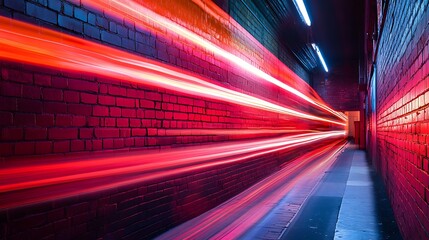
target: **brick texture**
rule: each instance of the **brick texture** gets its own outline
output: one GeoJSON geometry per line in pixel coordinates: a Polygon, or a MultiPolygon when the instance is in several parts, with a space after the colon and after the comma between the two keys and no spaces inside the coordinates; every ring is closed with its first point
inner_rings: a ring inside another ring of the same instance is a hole
{"type": "Polygon", "coordinates": [[[327,102],[333,108],[339,111],[357,111],[360,109],[359,98],[359,91],[358,82],[355,80],[359,78],[357,69],[343,67],[341,71],[331,71],[327,76],[323,73],[315,73],[313,76],[313,87],[323,100],[327,102]]]}
{"type": "MultiPolygon", "coordinates": [[[[50,152],[26,149],[18,146],[25,143],[34,146],[39,141],[48,141],[52,143],[51,153],[64,152],[71,147],[71,139],[80,139],[79,130],[90,128],[94,134],[85,138],[88,143],[85,147],[74,149],[83,152],[122,148],[134,148],[201,143],[203,138],[205,142],[223,141],[228,139],[207,135],[198,137],[181,135],[169,135],[168,131],[156,141],[145,141],[137,143],[134,138],[146,138],[157,135],[159,129],[203,129],[254,128],[262,127],[269,128],[289,126],[298,120],[284,121],[277,115],[254,109],[241,109],[222,102],[181,95],[175,92],[98,77],[94,75],[75,73],[52,69],[33,67],[3,62],[1,66],[1,100],[0,113],[6,116],[3,133],[0,141],[9,143],[4,146],[10,150],[11,145],[14,151],[7,151],[0,157],[5,158],[12,156],[45,154],[50,152]],[[22,127],[22,136],[9,136],[8,128],[22,127]],[[48,132],[44,137],[33,135],[37,131],[48,132]],[[111,128],[120,128],[123,134],[110,132],[111,128]],[[114,141],[119,142],[128,142],[128,144],[107,144],[114,141]],[[94,142],[103,142],[101,149],[94,142]],[[62,150],[57,151],[54,146],[61,146],[62,150]]],[[[53,29],[72,34],[78,33],[89,39],[98,40],[124,50],[135,50],[139,54],[165,62],[206,77],[225,86],[283,104],[295,104],[295,100],[284,94],[277,88],[250,79],[255,77],[240,69],[222,67],[228,64],[221,59],[206,54],[205,50],[195,47],[183,40],[173,42],[161,36],[141,30],[137,30],[133,24],[120,19],[110,19],[108,14],[82,8],[80,4],[51,0],[38,3],[33,1],[3,2],[4,8],[11,12],[24,12],[26,21],[44,24],[53,29]],[[84,29],[85,24],[91,27],[88,33],[84,29]]],[[[274,55],[265,56],[261,45],[255,40],[235,29],[237,35],[242,37],[235,40],[237,45],[247,41],[247,49],[253,49],[264,61],[263,68],[275,65],[274,55]]],[[[292,85],[304,92],[310,88],[304,82],[297,82],[292,85]]]]}
{"type": "Polygon", "coordinates": [[[429,69],[429,48],[428,43],[429,29],[427,22],[429,15],[427,1],[393,1],[389,6],[382,36],[380,40],[376,74],[377,114],[377,133],[376,140],[377,156],[374,162],[384,179],[397,222],[405,239],[429,239],[429,153],[428,149],[429,135],[429,83],[428,79],[429,69]]]}
{"type": "MultiPolygon", "coordinates": [[[[77,198],[66,198],[0,211],[0,218],[2,222],[2,234],[8,238],[26,238],[30,236],[37,239],[49,238],[62,239],[93,239],[102,238],[125,239],[150,239],[180,223],[190,219],[210,209],[242,191],[265,176],[279,169],[279,166],[289,159],[296,157],[298,152],[294,150],[285,150],[250,159],[243,163],[233,163],[218,167],[207,168],[203,171],[192,172],[176,176],[164,177],[162,181],[148,181],[123,187],[106,190],[92,194],[81,195],[77,198]]],[[[306,151],[328,144],[323,142],[305,148],[306,151]]],[[[73,140],[70,147],[80,147],[82,143],[75,146],[73,140]]],[[[42,147],[49,148],[50,144],[42,147]]]]}
{"type": "Polygon", "coordinates": [[[279,38],[277,26],[271,22],[274,21],[261,9],[252,1],[243,1],[225,0],[224,2],[221,0],[216,1],[219,6],[228,5],[222,8],[226,8],[231,16],[261,43],[264,47],[268,49],[297,74],[308,83],[310,83],[312,78],[308,71],[302,66],[290,50],[286,49],[279,38]]]}

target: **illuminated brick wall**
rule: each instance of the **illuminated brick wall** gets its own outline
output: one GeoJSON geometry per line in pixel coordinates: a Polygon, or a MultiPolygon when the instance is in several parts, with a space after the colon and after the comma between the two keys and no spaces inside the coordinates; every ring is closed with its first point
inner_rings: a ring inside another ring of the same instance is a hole
{"type": "Polygon", "coordinates": [[[377,102],[377,157],[375,164],[382,175],[394,210],[395,216],[403,236],[407,239],[429,239],[429,156],[428,146],[429,128],[428,124],[429,116],[429,83],[428,79],[429,67],[429,50],[428,43],[429,29],[427,23],[429,15],[427,3],[422,1],[413,2],[403,1],[395,1],[390,4],[386,17],[386,22],[381,36],[377,64],[376,82],[377,102]]]}
{"type": "MultiPolygon", "coordinates": [[[[1,62],[1,104],[0,109],[2,129],[0,139],[0,152],[2,157],[106,150],[115,149],[178,145],[225,140],[229,138],[209,135],[189,136],[178,135],[166,129],[200,129],[278,127],[292,124],[280,120],[276,115],[248,108],[244,111],[234,106],[221,102],[198,98],[166,90],[109,79],[105,77],[62,70],[33,67],[26,65],[1,62]]],[[[46,1],[42,3],[6,0],[3,4],[1,15],[32,23],[112,46],[179,67],[230,87],[274,101],[287,104],[296,102],[268,84],[254,81],[254,77],[237,68],[227,67],[229,63],[212,56],[207,56],[204,50],[196,48],[186,42],[173,41],[141,29],[134,24],[123,19],[116,19],[95,10],[91,11],[66,1],[46,1]]],[[[244,40],[245,35],[236,29],[235,35],[239,36],[258,54],[260,59],[269,67],[276,64],[259,49],[254,40],[244,40]]],[[[296,82],[294,87],[307,92],[309,87],[303,83],[296,82]]],[[[73,1],[79,5],[81,1],[73,1]]]]}
{"type": "MultiPolygon", "coordinates": [[[[15,164],[15,158],[36,157],[33,161],[44,160],[49,156],[61,162],[61,155],[82,156],[91,156],[88,152],[109,153],[126,152],[130,150],[174,148],[191,145],[195,146],[217,142],[278,136],[280,133],[232,134],[238,130],[262,130],[281,129],[306,130],[311,129],[324,130],[333,128],[330,124],[311,121],[223,101],[198,96],[160,87],[127,81],[126,77],[109,77],[103,72],[70,71],[60,66],[51,67],[1,60],[0,65],[1,70],[0,93],[0,156],[2,164],[15,164]],[[227,134],[208,134],[206,130],[225,130],[227,134]]],[[[245,162],[227,164],[147,182],[132,184],[103,191],[0,210],[1,236],[21,239],[26,237],[67,239],[104,237],[108,238],[137,239],[152,237],[221,203],[276,170],[289,159],[301,152],[285,150],[249,159],[245,162]]],[[[85,5],[85,1],[48,1],[0,0],[0,15],[50,29],[145,57],[175,67],[193,76],[202,77],[225,88],[306,112],[310,107],[297,98],[262,80],[239,66],[233,64],[173,34],[166,36],[139,26],[134,22],[85,5]]],[[[258,68],[282,78],[293,87],[304,93],[319,99],[304,81],[299,80],[296,74],[286,69],[254,39],[235,25],[221,38],[207,30],[225,30],[226,26],[218,26],[215,21],[201,23],[208,29],[200,29],[189,24],[199,17],[210,20],[206,13],[199,10],[189,1],[187,8],[196,12],[193,16],[184,15],[182,24],[221,46],[226,41],[233,46],[226,50],[243,58],[258,68]]],[[[324,146],[328,142],[321,142],[310,147],[324,146]]],[[[311,109],[313,113],[323,115],[320,110],[311,109]]],[[[169,4],[184,3],[188,1],[173,1],[169,4]]],[[[169,1],[152,1],[161,4],[169,1]]],[[[13,203],[12,198],[4,201],[13,203]]],[[[86,187],[82,182],[81,189],[86,187]]]]}

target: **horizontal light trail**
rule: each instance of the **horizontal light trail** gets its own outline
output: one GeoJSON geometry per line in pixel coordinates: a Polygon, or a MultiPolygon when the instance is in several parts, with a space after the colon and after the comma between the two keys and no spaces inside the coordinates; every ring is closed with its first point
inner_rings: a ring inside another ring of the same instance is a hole
{"type": "MultiPolygon", "coordinates": [[[[107,1],[103,0],[86,0],[82,3],[89,5],[116,16],[128,18],[130,20],[135,22],[135,24],[141,27],[156,31],[162,34],[164,31],[158,30],[161,27],[167,29],[201,47],[222,57],[245,71],[247,71],[277,86],[315,106],[328,112],[336,116],[345,122],[347,118],[344,114],[335,111],[324,104],[302,93],[296,89],[275,78],[261,70],[239,57],[218,46],[195,33],[164,17],[148,9],[135,1],[129,0],[111,0],[107,1]],[[154,24],[158,25],[158,28],[153,27],[154,24]]],[[[229,17],[230,18],[222,20],[234,23],[234,27],[238,28],[245,32],[243,28],[229,17]]],[[[216,9],[213,5],[215,3],[203,2],[207,5],[211,5],[211,9],[216,9]]],[[[225,17],[225,14],[220,14],[216,16],[219,18],[225,17]]],[[[214,11],[210,11],[209,14],[214,15],[214,11]]],[[[202,3],[197,2],[200,6],[202,3]]]]}
{"type": "Polygon", "coordinates": [[[345,126],[345,122],[339,122],[305,113],[255,97],[213,84],[208,81],[179,69],[122,51],[61,33],[6,18],[0,16],[0,59],[4,59],[51,67],[97,74],[105,76],[117,78],[121,80],[145,84],[168,89],[206,98],[214,99],[291,116],[345,126]]]}
{"type": "Polygon", "coordinates": [[[160,239],[238,239],[241,237],[264,218],[278,202],[288,194],[297,183],[306,179],[315,177],[321,174],[328,169],[334,161],[340,150],[344,147],[345,143],[340,140],[329,145],[309,152],[305,154],[297,159],[291,161],[291,163],[281,170],[261,181],[247,190],[216,208],[169,231],[157,238],[160,239]]]}
{"type": "MultiPolygon", "coordinates": [[[[221,230],[213,237],[216,239],[236,239],[243,235],[251,228],[260,221],[268,214],[271,209],[267,204],[272,203],[271,206],[278,202],[290,192],[297,184],[301,180],[305,178],[312,178],[316,177],[315,175],[323,174],[331,165],[336,160],[335,156],[344,148],[344,143],[335,147],[340,142],[345,142],[342,140],[339,141],[320,149],[314,153],[314,155],[309,156],[310,161],[303,160],[304,165],[298,164],[298,168],[294,168],[297,166],[291,166],[291,170],[280,171],[280,173],[270,178],[257,190],[255,195],[250,194],[251,197],[244,198],[244,202],[252,206],[245,214],[241,214],[234,222],[221,230]],[[288,181],[285,185],[285,178],[287,178],[294,173],[298,175],[292,181],[288,181]],[[304,169],[297,169],[300,167],[307,167],[304,169]],[[256,201],[258,203],[254,205],[256,201]]],[[[243,207],[240,203],[238,207],[243,207]]]]}
{"type": "Polygon", "coordinates": [[[0,171],[0,209],[31,203],[44,201],[122,186],[129,184],[174,176],[192,171],[205,169],[226,164],[237,163],[255,157],[316,142],[325,139],[344,137],[345,131],[334,131],[332,132],[309,133],[290,136],[259,140],[252,140],[220,144],[205,145],[161,152],[145,151],[123,155],[110,154],[106,157],[82,157],[81,159],[48,162],[41,162],[31,159],[26,162],[20,162],[15,166],[4,166],[0,171]]]}
{"type": "Polygon", "coordinates": [[[298,133],[309,132],[313,132],[316,130],[310,130],[290,129],[292,128],[270,129],[251,129],[253,128],[245,129],[165,129],[165,136],[189,136],[212,135],[230,135],[228,136],[237,135],[260,135],[277,134],[298,133]]]}
{"type": "Polygon", "coordinates": [[[209,160],[232,156],[245,153],[264,150],[276,147],[281,147],[296,144],[306,143],[332,137],[339,137],[345,134],[343,131],[334,131],[332,132],[310,133],[291,136],[274,138],[261,140],[255,140],[242,143],[234,143],[218,146],[205,146],[190,150],[177,150],[164,153],[144,154],[133,156],[134,157],[103,158],[92,161],[84,160],[76,162],[70,161],[61,164],[55,163],[51,165],[33,165],[29,162],[22,167],[12,168],[5,168],[0,170],[0,180],[1,178],[0,192],[12,191],[32,187],[39,187],[45,185],[56,184],[65,181],[81,180],[89,178],[100,177],[104,176],[153,170],[158,170],[163,168],[178,167],[189,164],[194,164],[209,160]],[[38,180],[29,182],[10,184],[18,179],[22,179],[29,180],[21,175],[29,173],[38,180]],[[66,175],[66,177],[47,179],[47,175],[58,174],[57,170],[61,170],[61,175],[66,175]],[[73,171],[84,172],[72,176],[73,171]],[[140,160],[143,156],[146,160],[140,160]],[[72,172],[66,172],[69,168],[72,172]],[[97,174],[94,170],[100,170],[97,174]]]}

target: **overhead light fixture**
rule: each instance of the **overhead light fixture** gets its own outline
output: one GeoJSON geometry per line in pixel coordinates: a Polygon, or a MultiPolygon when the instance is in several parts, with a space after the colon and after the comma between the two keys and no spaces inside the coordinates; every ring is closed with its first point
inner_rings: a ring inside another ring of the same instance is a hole
{"type": "Polygon", "coordinates": [[[308,14],[307,10],[303,1],[304,0],[293,0],[294,3],[299,12],[301,17],[305,23],[309,26],[311,26],[311,21],[308,14]]]}
{"type": "Polygon", "coordinates": [[[314,43],[312,43],[312,46],[313,48],[316,52],[326,72],[328,72],[328,69],[323,57],[320,50],[319,50],[318,46],[314,43]]]}

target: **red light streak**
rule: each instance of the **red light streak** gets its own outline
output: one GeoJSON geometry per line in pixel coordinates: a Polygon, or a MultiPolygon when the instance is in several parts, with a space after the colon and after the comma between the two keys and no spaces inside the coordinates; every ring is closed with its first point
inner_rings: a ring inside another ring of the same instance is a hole
{"type": "Polygon", "coordinates": [[[310,132],[314,132],[314,130],[307,130],[287,129],[168,129],[166,131],[166,135],[183,135],[187,136],[204,135],[230,135],[228,136],[235,135],[259,135],[278,134],[295,133],[310,132]]]}
{"type": "Polygon", "coordinates": [[[159,152],[151,152],[145,151],[119,156],[110,153],[108,157],[93,158],[87,157],[76,159],[72,159],[62,162],[35,162],[30,160],[25,162],[15,162],[3,167],[0,171],[0,209],[9,208],[31,203],[40,202],[122,186],[129,184],[163,178],[194,171],[238,162],[273,152],[308,144],[325,139],[337,138],[345,135],[344,131],[331,131],[333,132],[310,133],[259,140],[243,141],[231,143],[216,144],[159,152]]]}
{"type": "MultiPolygon", "coordinates": [[[[304,94],[280,80],[275,78],[256,67],[239,57],[226,50],[227,46],[223,48],[205,39],[197,34],[158,14],[145,7],[141,4],[131,0],[112,0],[108,1],[100,0],[87,0],[83,2],[115,16],[125,17],[133,21],[140,26],[165,35],[164,29],[166,29],[217,55],[227,60],[231,63],[245,71],[247,71],[260,78],[275,85],[313,105],[326,111],[336,116],[345,122],[348,118],[343,114],[336,111],[330,108],[320,101],[304,94]]],[[[248,39],[256,40],[236,22],[221,10],[212,2],[197,0],[199,1],[193,1],[209,14],[219,19],[232,25],[231,29],[236,28],[245,33],[248,39]]],[[[280,70],[298,81],[303,81],[260,44],[257,44],[259,48],[264,49],[264,54],[276,60],[276,64],[283,67],[280,70]]],[[[179,11],[189,11],[185,6],[179,11]]],[[[246,57],[253,59],[250,55],[246,57]]]]}
{"type": "Polygon", "coordinates": [[[258,98],[213,84],[202,78],[179,69],[105,46],[57,32],[6,18],[0,16],[0,58],[10,60],[51,67],[99,74],[133,82],[141,83],[213,99],[225,101],[259,109],[302,118],[345,126],[345,122],[339,122],[305,113],[258,98]]]}
{"type": "MultiPolygon", "coordinates": [[[[205,98],[219,100],[253,108],[315,121],[345,126],[345,117],[326,106],[321,100],[303,93],[285,82],[302,81],[291,71],[263,47],[264,54],[271,56],[282,68],[280,76],[287,76],[291,79],[276,78],[261,70],[227,50],[230,46],[221,47],[199,36],[195,33],[171,21],[132,1],[109,1],[93,0],[82,2],[89,3],[111,14],[129,17],[138,25],[159,32],[159,26],[175,33],[197,45],[216,54],[255,76],[273,84],[311,104],[332,114],[340,119],[340,121],[318,116],[221,86],[195,74],[132,54],[76,37],[6,18],[0,16],[0,59],[55,68],[101,75],[119,80],[145,84],[205,98]]],[[[161,152],[148,151],[126,154],[112,154],[102,157],[87,156],[62,162],[42,161],[17,161],[5,164],[0,171],[0,209],[4,209],[108,189],[127,185],[176,176],[194,171],[243,161],[267,154],[310,144],[326,139],[334,139],[345,135],[344,131],[319,132],[308,130],[284,129],[278,129],[193,129],[166,129],[166,135],[235,135],[284,134],[293,133],[297,135],[279,136],[270,138],[201,146],[161,152]]],[[[228,16],[220,14],[213,3],[205,3],[212,9],[209,13],[224,19],[228,16]]],[[[241,28],[237,23],[227,17],[234,27],[241,28]]],[[[305,91],[311,91],[309,87],[305,91]]]]}
{"type": "Polygon", "coordinates": [[[209,238],[216,239],[238,239],[265,216],[271,209],[273,204],[277,203],[292,190],[295,184],[305,178],[313,175],[317,175],[329,168],[334,161],[336,156],[345,144],[338,144],[340,141],[323,148],[314,150],[295,160],[285,168],[265,179],[229,201],[214,209],[161,235],[158,239],[205,239],[209,238]]]}

